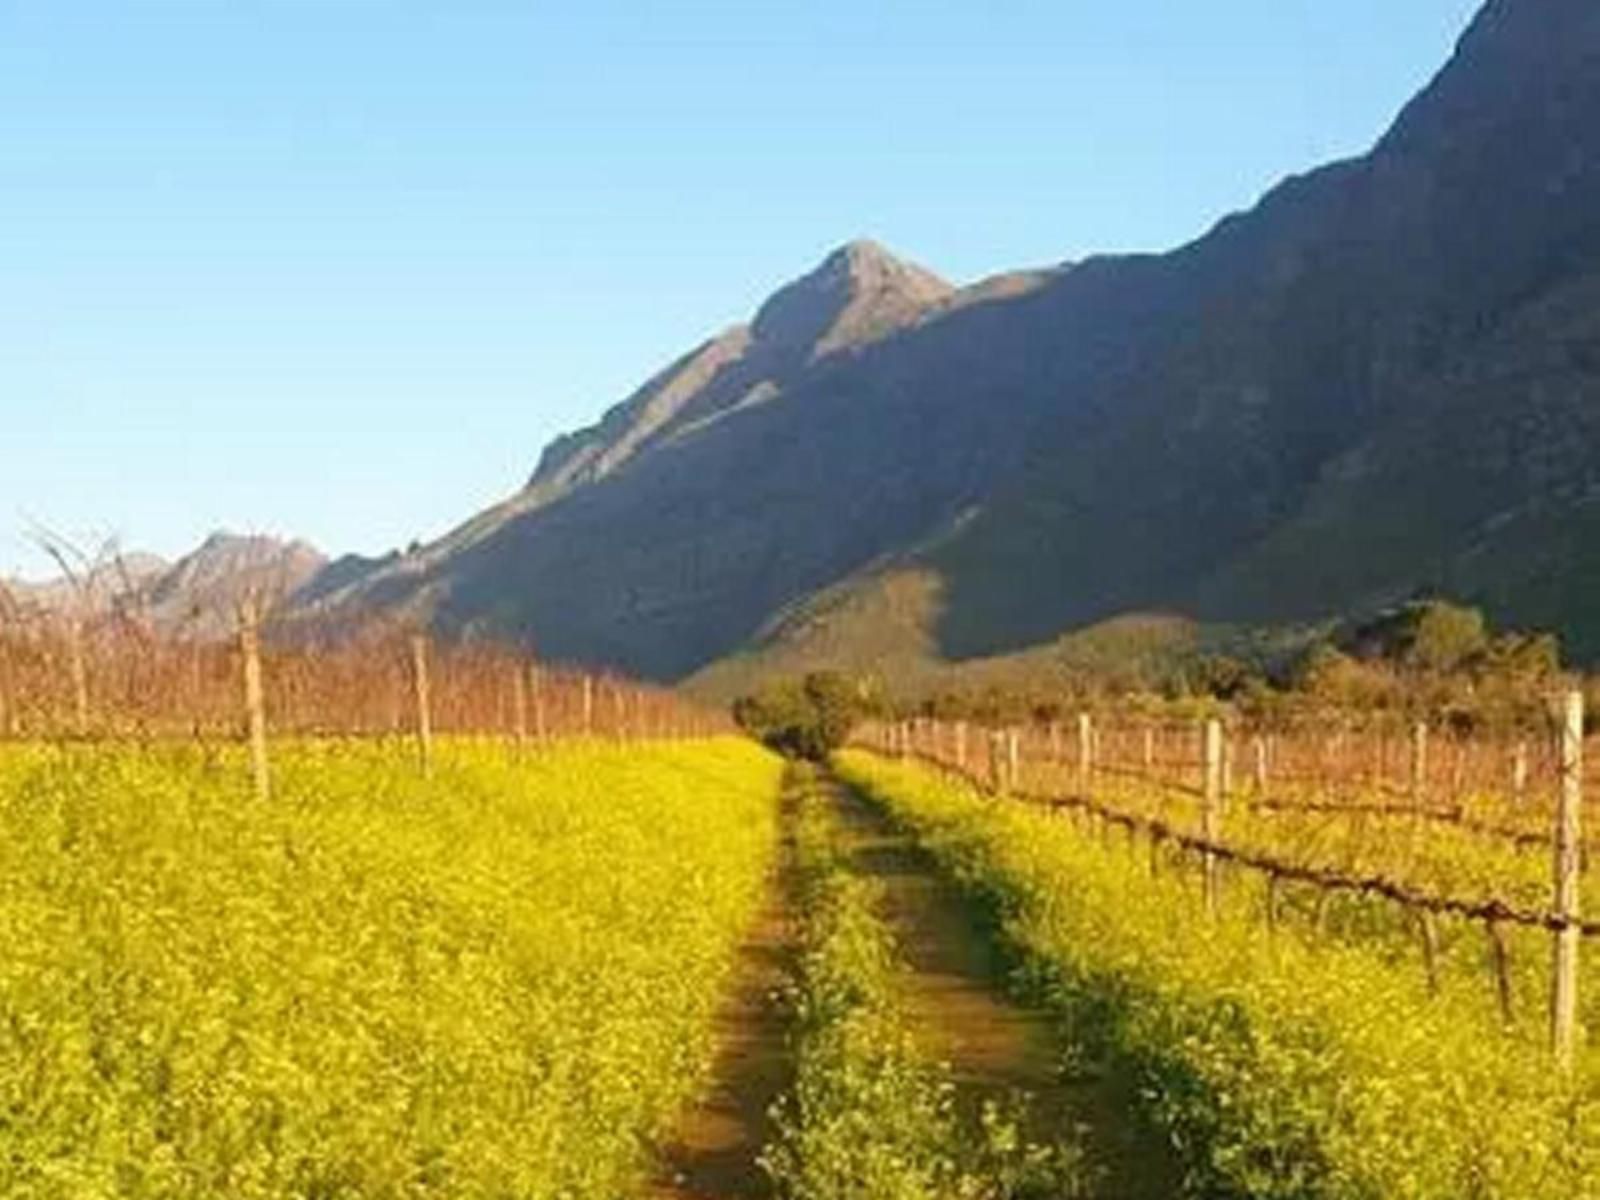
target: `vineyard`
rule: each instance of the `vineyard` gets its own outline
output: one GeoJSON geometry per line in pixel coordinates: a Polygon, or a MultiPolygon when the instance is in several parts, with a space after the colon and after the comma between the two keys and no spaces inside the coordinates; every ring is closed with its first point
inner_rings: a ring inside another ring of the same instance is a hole
{"type": "Polygon", "coordinates": [[[1600,1007],[1593,840],[1581,704],[1574,696],[1549,725],[1491,741],[1420,722],[1260,728],[1215,717],[1184,725],[1111,713],[1002,729],[927,720],[866,722],[830,767],[791,766],[672,693],[488,649],[396,636],[338,650],[276,645],[245,613],[232,640],[189,645],[61,629],[0,642],[0,1056],[0,1194],[22,1197],[435,1196],[1021,1200],[1038,1197],[1600,1198],[1600,1007]],[[751,976],[750,938],[767,928],[764,972],[751,976]]]}
{"type": "Polygon", "coordinates": [[[1489,746],[1430,736],[1426,727],[1327,734],[1079,720],[1074,727],[992,731],[918,720],[865,730],[874,754],[847,754],[843,773],[910,824],[950,869],[1004,915],[1005,933],[1076,1029],[1109,1047],[1143,1078],[1151,1106],[1205,1185],[1247,1195],[1588,1196],[1600,1189],[1600,1059],[1581,1037],[1600,1020],[1600,971],[1579,950],[1600,928],[1578,915],[1598,899],[1584,871],[1581,715],[1572,703],[1547,740],[1489,746]]]}
{"type": "Polygon", "coordinates": [[[727,732],[729,725],[720,715],[685,703],[671,692],[612,675],[552,666],[498,645],[435,645],[412,633],[389,630],[334,647],[280,642],[266,638],[251,611],[244,610],[234,638],[181,640],[157,636],[131,620],[6,622],[0,610],[0,739],[26,740],[182,738],[211,741],[235,739],[257,712],[272,734],[302,736],[502,735],[526,744],[563,736],[670,737],[727,732]],[[253,675],[259,689],[253,698],[246,690],[253,675]]]}

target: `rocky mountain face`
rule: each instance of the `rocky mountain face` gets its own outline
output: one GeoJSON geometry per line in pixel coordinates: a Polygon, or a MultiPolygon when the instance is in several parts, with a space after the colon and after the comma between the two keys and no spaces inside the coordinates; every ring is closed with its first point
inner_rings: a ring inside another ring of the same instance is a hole
{"type": "Polygon", "coordinates": [[[213,636],[233,630],[239,605],[250,597],[266,610],[288,598],[320,572],[327,562],[322,554],[304,541],[216,532],[151,582],[141,597],[145,612],[158,628],[201,636],[213,636]]]}
{"type": "Polygon", "coordinates": [[[1123,613],[1168,610],[1212,622],[1288,623],[1384,604],[1419,588],[1439,587],[1488,606],[1499,621],[1559,628],[1580,657],[1600,657],[1600,610],[1587,602],[1600,568],[1600,8],[1592,0],[1489,0],[1463,36],[1451,61],[1368,154],[1290,180],[1172,254],[1110,257],[957,290],[867,244],[853,244],[771,299],[751,324],[725,333],[673,365],[591,428],[551,446],[525,491],[415,555],[352,572],[306,606],[322,616],[402,609],[455,633],[521,637],[547,652],[674,679],[735,651],[757,653],[851,612],[887,612],[884,603],[842,603],[854,589],[892,596],[898,572],[918,579],[917,644],[946,659],[999,654],[1123,613]]]}
{"type": "Polygon", "coordinates": [[[636,454],[728,409],[773,398],[828,355],[858,348],[915,322],[922,314],[953,295],[956,289],[928,271],[901,261],[871,241],[855,241],[830,254],[816,269],[770,296],[750,323],[726,330],[656,376],[593,427],[562,438],[546,449],[528,487],[543,494],[605,477],[636,454]]]}
{"type": "Polygon", "coordinates": [[[328,564],[324,557],[305,542],[218,532],[173,564],[147,554],[111,555],[74,578],[64,578],[41,584],[12,584],[6,589],[22,612],[96,617],[117,611],[164,635],[207,638],[227,635],[235,628],[238,606],[249,596],[268,609],[302,588],[328,564]]]}

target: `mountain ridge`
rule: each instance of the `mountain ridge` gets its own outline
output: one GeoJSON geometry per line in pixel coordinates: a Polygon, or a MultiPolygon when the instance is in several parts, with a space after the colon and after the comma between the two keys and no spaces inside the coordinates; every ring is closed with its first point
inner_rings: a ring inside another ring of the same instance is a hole
{"type": "MultiPolygon", "coordinates": [[[[739,371],[761,339],[723,347],[726,361],[683,360],[624,403],[626,419],[592,440],[607,468],[540,492],[541,482],[404,562],[380,566],[321,601],[323,614],[401,611],[453,635],[511,637],[563,656],[675,679],[759,641],[777,615],[830,588],[869,587],[895,571],[929,572],[940,580],[924,652],[951,660],[1001,655],[1128,612],[1179,612],[1206,623],[1293,623],[1385,603],[1419,588],[1446,587],[1490,605],[1499,619],[1561,628],[1581,657],[1600,654],[1600,627],[1578,595],[1600,571],[1600,506],[1591,505],[1590,461],[1600,461],[1600,329],[1600,68],[1600,7],[1577,0],[1490,0],[1475,17],[1450,60],[1365,153],[1289,178],[1188,244],[1165,254],[1098,256],[975,296],[897,277],[884,322],[852,322],[849,343],[814,357],[786,348],[785,371],[739,371]],[[651,400],[695,364],[702,373],[641,422],[651,400]]],[[[825,319],[779,321],[800,345],[823,346],[825,319]]]]}
{"type": "Polygon", "coordinates": [[[251,595],[267,607],[285,600],[323,571],[329,561],[306,541],[259,535],[242,535],[216,529],[192,550],[170,562],[156,555],[112,550],[74,575],[36,583],[0,581],[26,615],[49,618],[65,615],[94,618],[116,614],[165,635],[212,639],[232,634],[238,606],[251,595]]]}

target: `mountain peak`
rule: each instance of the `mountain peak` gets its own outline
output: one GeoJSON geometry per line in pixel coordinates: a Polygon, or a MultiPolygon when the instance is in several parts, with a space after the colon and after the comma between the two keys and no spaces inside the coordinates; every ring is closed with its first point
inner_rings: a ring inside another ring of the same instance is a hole
{"type": "Polygon", "coordinates": [[[954,293],[952,285],[926,269],[901,259],[874,241],[858,238],[835,249],[813,270],[775,292],[760,308],[751,327],[758,340],[799,350],[812,358],[868,341],[913,321],[921,312],[954,293]]]}
{"type": "Polygon", "coordinates": [[[922,270],[901,259],[880,243],[870,238],[857,238],[849,241],[837,247],[825,257],[818,270],[843,270],[853,274],[862,274],[876,272],[885,274],[905,270],[918,271],[922,270]]]}
{"type": "Polygon", "coordinates": [[[1591,0],[1487,0],[1457,43],[1455,53],[1425,89],[1409,103],[1382,143],[1389,148],[1430,148],[1481,154],[1503,142],[1516,146],[1529,137],[1566,142],[1570,126],[1580,131],[1590,119],[1600,81],[1593,65],[1600,54],[1600,7],[1591,0]]]}

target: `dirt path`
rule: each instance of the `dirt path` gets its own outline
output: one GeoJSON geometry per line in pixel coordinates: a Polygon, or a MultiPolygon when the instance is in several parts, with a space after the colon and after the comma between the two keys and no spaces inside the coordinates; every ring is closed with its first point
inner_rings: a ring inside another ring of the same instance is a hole
{"type": "MultiPolygon", "coordinates": [[[[880,811],[829,778],[795,772],[786,791],[785,830],[801,794],[821,795],[838,806],[855,869],[879,880],[885,890],[885,918],[892,923],[905,963],[907,1008],[925,1043],[951,1065],[962,1110],[975,1113],[983,1102],[1023,1091],[1030,1097],[1029,1137],[1038,1143],[1054,1142],[1062,1129],[1081,1128],[1090,1162],[1099,1172],[1098,1200],[1169,1200],[1181,1192],[1172,1156],[1132,1117],[1133,1099],[1129,1083],[1112,1073],[1069,1079],[1062,1076],[1060,1042],[1049,1018],[1006,997],[1004,961],[972,912],[910,836],[897,830],[880,811]]],[[[767,1200],[773,1191],[756,1161],[771,1132],[767,1113],[791,1078],[784,1013],[778,999],[792,956],[792,922],[786,906],[792,890],[782,869],[765,910],[740,951],[733,990],[718,1020],[719,1048],[708,1098],[688,1114],[675,1144],[668,1148],[658,1180],[645,1195],[651,1200],[767,1200]]],[[[786,835],[780,861],[790,861],[786,835]]]]}
{"type": "MultiPolygon", "coordinates": [[[[791,953],[791,928],[787,906],[789,850],[787,832],[779,856],[779,868],[763,911],[739,950],[731,993],[717,1019],[718,1047],[709,1095],[688,1113],[673,1144],[665,1148],[658,1179],[644,1195],[650,1200],[748,1200],[771,1197],[772,1187],[756,1161],[771,1133],[768,1111],[791,1079],[791,1068],[786,1041],[786,1021],[778,994],[789,976],[791,953]]],[[[795,793],[792,787],[785,793],[784,829],[788,828],[795,793]]]]}
{"type": "Polygon", "coordinates": [[[1064,1078],[1058,1033],[1047,1016],[1019,1005],[1004,994],[1005,963],[969,907],[910,836],[896,829],[881,812],[841,786],[836,794],[850,834],[855,865],[863,874],[878,877],[885,889],[888,912],[908,966],[908,1003],[917,1027],[952,1067],[962,1108],[973,1112],[985,1101],[1019,1088],[1032,1098],[1028,1136],[1042,1143],[1075,1126],[1083,1129],[1083,1144],[1100,1178],[1095,1194],[1103,1200],[1168,1200],[1181,1194],[1180,1175],[1168,1149],[1143,1128],[1132,1112],[1135,1098],[1128,1080],[1110,1073],[1064,1078]]]}

